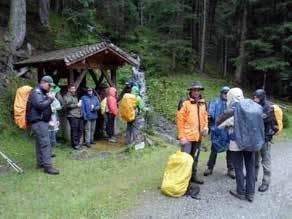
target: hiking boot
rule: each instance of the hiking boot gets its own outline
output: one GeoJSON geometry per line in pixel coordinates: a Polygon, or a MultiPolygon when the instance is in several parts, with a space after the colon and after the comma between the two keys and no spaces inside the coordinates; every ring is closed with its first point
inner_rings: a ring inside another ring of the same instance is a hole
{"type": "Polygon", "coordinates": [[[44,167],[44,172],[52,175],[58,175],[59,173],[59,171],[53,167],[51,166],[47,167],[44,167]]]}
{"type": "Polygon", "coordinates": [[[233,179],[237,178],[235,176],[235,171],[233,170],[228,170],[227,175],[229,177],[232,179],[233,179]]]}
{"type": "Polygon", "coordinates": [[[233,196],[241,200],[246,200],[246,199],[245,195],[241,194],[239,194],[235,191],[231,190],[228,192],[233,196]]]}
{"type": "Polygon", "coordinates": [[[96,143],[96,141],[91,141],[90,143],[91,145],[95,145],[96,143]]]}
{"type": "Polygon", "coordinates": [[[208,168],[204,171],[204,176],[207,176],[212,175],[213,170],[208,168]]]}
{"type": "Polygon", "coordinates": [[[252,194],[246,194],[245,199],[246,197],[247,201],[251,202],[251,204],[254,200],[254,195],[252,194]]]}
{"type": "Polygon", "coordinates": [[[107,140],[111,143],[117,143],[116,139],[113,137],[112,137],[107,140]]]}
{"type": "Polygon", "coordinates": [[[80,145],[76,145],[78,146],[74,146],[73,149],[76,150],[81,150],[82,148],[82,146],[80,145]]]}
{"type": "Polygon", "coordinates": [[[262,184],[258,189],[259,192],[266,192],[269,188],[269,184],[265,183],[262,183],[262,184]]]}
{"type": "Polygon", "coordinates": [[[91,144],[90,143],[85,143],[84,146],[88,147],[86,148],[91,148],[91,144]]]}
{"type": "Polygon", "coordinates": [[[36,167],[36,169],[40,169],[44,168],[44,166],[40,164],[37,164],[36,167]]]}
{"type": "Polygon", "coordinates": [[[204,181],[197,176],[192,176],[191,181],[191,182],[199,184],[204,184],[204,181]]]}
{"type": "Polygon", "coordinates": [[[200,199],[199,195],[200,191],[200,187],[198,186],[190,186],[189,190],[188,188],[187,196],[189,196],[194,199],[198,200],[200,199]]]}

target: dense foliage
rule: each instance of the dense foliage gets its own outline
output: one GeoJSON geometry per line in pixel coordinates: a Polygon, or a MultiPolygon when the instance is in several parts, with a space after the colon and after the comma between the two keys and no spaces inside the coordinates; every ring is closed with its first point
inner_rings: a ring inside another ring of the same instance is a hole
{"type": "MultiPolygon", "coordinates": [[[[291,63],[292,49],[292,2],[288,0],[157,0],[66,0],[43,0],[39,2],[50,3],[50,8],[48,12],[50,16],[50,24],[45,32],[52,39],[54,47],[65,47],[96,42],[104,39],[108,39],[142,56],[144,65],[150,73],[165,75],[200,72],[215,75],[257,88],[264,86],[270,95],[292,98],[292,67],[291,63]]],[[[27,0],[27,8],[29,17],[28,22],[33,28],[37,22],[31,14],[38,13],[38,5],[33,1],[27,0]]],[[[33,38],[39,33],[28,31],[27,35],[33,38]]]]}

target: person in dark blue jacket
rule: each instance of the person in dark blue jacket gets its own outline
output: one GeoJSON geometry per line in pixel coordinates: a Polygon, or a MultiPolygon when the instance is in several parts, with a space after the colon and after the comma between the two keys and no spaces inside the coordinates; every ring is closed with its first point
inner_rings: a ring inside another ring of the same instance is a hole
{"type": "Polygon", "coordinates": [[[82,108],[82,113],[85,123],[85,146],[90,147],[91,147],[91,144],[94,144],[94,136],[96,125],[96,121],[98,117],[98,111],[100,108],[100,103],[98,97],[93,94],[93,89],[88,87],[87,91],[87,95],[82,96],[81,101],[82,101],[82,105],[81,110],[82,108]]]}
{"type": "Polygon", "coordinates": [[[216,162],[217,156],[217,154],[226,151],[226,155],[227,167],[228,170],[227,175],[232,178],[234,179],[235,175],[231,160],[230,151],[228,150],[229,144],[228,130],[226,129],[218,129],[215,124],[218,117],[226,110],[227,106],[227,94],[230,89],[229,87],[225,86],[221,88],[220,94],[220,98],[215,99],[210,102],[208,109],[208,113],[209,123],[211,135],[211,143],[212,141],[211,151],[209,159],[207,166],[207,168],[204,173],[204,177],[205,176],[211,175],[216,162]]]}

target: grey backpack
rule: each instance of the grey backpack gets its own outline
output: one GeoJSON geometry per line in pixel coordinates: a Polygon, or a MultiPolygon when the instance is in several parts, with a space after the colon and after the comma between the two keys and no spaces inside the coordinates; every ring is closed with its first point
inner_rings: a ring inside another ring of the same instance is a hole
{"type": "Polygon", "coordinates": [[[236,142],[238,146],[241,150],[250,151],[259,151],[265,143],[264,138],[264,127],[263,112],[263,108],[257,103],[250,99],[244,99],[236,104],[234,114],[234,130],[235,134],[236,142]]]}

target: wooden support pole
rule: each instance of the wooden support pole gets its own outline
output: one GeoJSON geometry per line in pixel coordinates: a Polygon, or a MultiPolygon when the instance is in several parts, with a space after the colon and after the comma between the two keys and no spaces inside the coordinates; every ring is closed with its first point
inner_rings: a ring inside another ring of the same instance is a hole
{"type": "Polygon", "coordinates": [[[74,84],[74,85],[76,88],[77,89],[78,89],[81,83],[85,77],[87,72],[85,69],[78,77],[74,84]]]}
{"type": "Polygon", "coordinates": [[[113,83],[116,88],[117,83],[117,79],[116,68],[112,68],[111,71],[111,80],[113,83]]]}
{"type": "Polygon", "coordinates": [[[39,67],[37,68],[38,74],[38,81],[39,83],[41,79],[44,75],[43,72],[44,68],[43,67],[39,67]]]}
{"type": "Polygon", "coordinates": [[[105,78],[108,84],[112,87],[114,86],[114,85],[110,78],[107,74],[105,69],[100,69],[100,70],[102,74],[105,78]]]}
{"type": "Polygon", "coordinates": [[[68,84],[70,85],[74,83],[74,73],[73,69],[69,69],[69,77],[68,84]]]}
{"type": "Polygon", "coordinates": [[[104,76],[105,75],[101,74],[98,80],[98,85],[96,86],[99,86],[102,82],[104,80],[104,76]]]}
{"type": "Polygon", "coordinates": [[[97,88],[98,85],[98,81],[99,82],[94,71],[92,69],[88,69],[88,71],[92,78],[97,88]]]}

